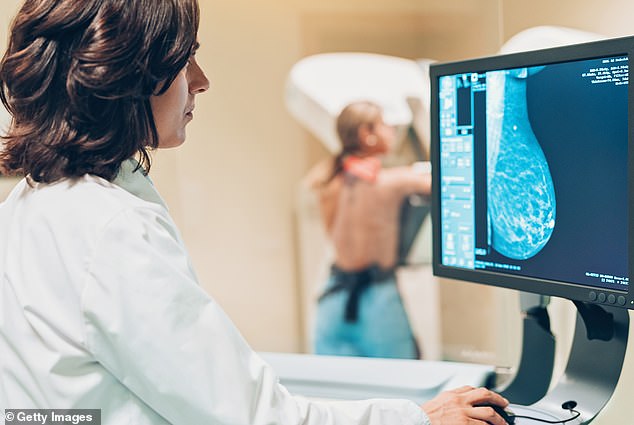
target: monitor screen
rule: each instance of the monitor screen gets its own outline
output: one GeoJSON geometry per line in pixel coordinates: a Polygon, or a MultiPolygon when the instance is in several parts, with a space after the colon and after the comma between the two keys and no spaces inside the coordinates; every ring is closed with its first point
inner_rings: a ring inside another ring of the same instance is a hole
{"type": "Polygon", "coordinates": [[[634,38],[621,38],[577,45],[435,65],[431,66],[433,200],[434,272],[438,275],[584,301],[634,308],[634,302],[629,295],[630,197],[629,144],[630,132],[629,58],[634,48],[634,38]]]}

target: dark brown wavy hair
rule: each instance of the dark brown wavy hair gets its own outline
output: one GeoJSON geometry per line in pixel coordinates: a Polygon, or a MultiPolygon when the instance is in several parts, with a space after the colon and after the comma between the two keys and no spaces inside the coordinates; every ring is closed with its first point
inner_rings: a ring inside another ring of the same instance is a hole
{"type": "Polygon", "coordinates": [[[0,166],[5,174],[27,174],[37,182],[52,182],[65,177],[76,177],[89,173],[111,180],[115,177],[123,161],[138,154],[144,168],[149,171],[150,163],[148,150],[158,147],[158,136],[150,105],[150,96],[164,93],[196,49],[199,15],[198,0],[26,0],[12,23],[8,47],[0,63],[0,99],[13,117],[0,152],[0,166]]]}

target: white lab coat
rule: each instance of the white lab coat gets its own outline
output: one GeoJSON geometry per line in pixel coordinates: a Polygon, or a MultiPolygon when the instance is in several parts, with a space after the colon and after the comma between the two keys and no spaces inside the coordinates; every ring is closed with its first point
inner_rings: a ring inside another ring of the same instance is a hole
{"type": "Polygon", "coordinates": [[[133,170],[136,163],[129,159],[113,183],[88,175],[74,181],[63,180],[54,184],[30,186],[22,179],[0,208],[0,408],[101,408],[103,425],[196,424],[266,425],[271,424],[343,425],[424,424],[429,420],[415,403],[405,400],[383,400],[348,402],[317,402],[290,395],[279,383],[274,371],[252,350],[213,299],[201,289],[180,236],[161,199],[148,178],[133,170]]]}

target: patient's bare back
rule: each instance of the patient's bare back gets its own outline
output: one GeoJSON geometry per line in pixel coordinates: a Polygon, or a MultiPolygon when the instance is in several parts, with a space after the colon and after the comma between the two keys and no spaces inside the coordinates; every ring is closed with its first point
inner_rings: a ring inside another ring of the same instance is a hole
{"type": "Polygon", "coordinates": [[[399,213],[404,198],[411,193],[429,194],[430,178],[413,171],[412,167],[396,167],[381,170],[373,182],[351,176],[344,173],[337,176],[324,187],[321,193],[320,202],[326,228],[335,248],[335,263],[340,267],[347,270],[355,270],[364,268],[372,264],[378,264],[384,268],[392,268],[397,260],[397,249],[399,229],[399,213]]]}

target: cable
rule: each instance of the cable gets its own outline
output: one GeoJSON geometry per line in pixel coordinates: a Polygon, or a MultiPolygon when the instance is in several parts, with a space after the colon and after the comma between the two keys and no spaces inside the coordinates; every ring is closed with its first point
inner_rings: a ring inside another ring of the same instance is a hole
{"type": "Polygon", "coordinates": [[[537,421],[545,423],[554,424],[562,424],[573,420],[578,418],[579,417],[581,413],[580,412],[573,409],[569,409],[570,413],[575,415],[570,418],[563,420],[554,421],[542,419],[534,417],[522,415],[514,415],[515,418],[520,418],[529,419],[533,421],[537,421]]]}
{"type": "Polygon", "coordinates": [[[561,407],[565,410],[568,410],[573,417],[563,420],[554,421],[542,419],[529,416],[519,415],[514,415],[514,418],[520,418],[529,419],[533,421],[536,421],[544,423],[555,424],[563,424],[578,418],[582,414],[574,408],[577,406],[577,402],[573,400],[570,400],[563,403],[561,407]]]}

